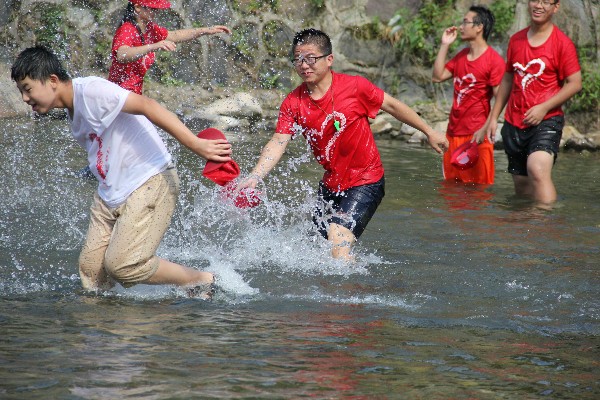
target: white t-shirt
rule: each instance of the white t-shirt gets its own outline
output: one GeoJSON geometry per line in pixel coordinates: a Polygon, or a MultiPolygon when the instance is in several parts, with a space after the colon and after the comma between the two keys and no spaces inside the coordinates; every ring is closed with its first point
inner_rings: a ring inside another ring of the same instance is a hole
{"type": "Polygon", "coordinates": [[[99,181],[98,194],[112,209],[125,201],[131,193],[137,189],[151,177],[165,170],[171,161],[171,156],[153,124],[146,117],[120,112],[130,92],[107,80],[97,77],[73,78],[74,104],[74,116],[70,119],[73,136],[87,152],[90,169],[99,181]]]}

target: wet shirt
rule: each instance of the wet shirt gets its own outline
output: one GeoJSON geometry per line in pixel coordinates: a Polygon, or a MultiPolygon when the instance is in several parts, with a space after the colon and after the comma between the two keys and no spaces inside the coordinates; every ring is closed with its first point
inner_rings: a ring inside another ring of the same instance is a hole
{"type": "MultiPolygon", "coordinates": [[[[532,107],[544,102],[553,96],[561,89],[564,79],[580,70],[576,49],[573,43],[558,27],[554,26],[552,32],[546,42],[536,47],[530,45],[527,36],[529,28],[519,31],[512,36],[509,42],[507,54],[506,71],[513,74],[513,81],[512,88],[504,118],[513,125],[521,129],[529,127],[523,121],[525,112],[532,107]]],[[[544,119],[563,114],[560,105],[547,113],[544,119]]]]}
{"type": "Polygon", "coordinates": [[[120,112],[130,92],[107,80],[97,77],[73,78],[74,104],[73,117],[69,116],[73,135],[76,140],[87,152],[90,169],[99,181],[98,193],[111,209],[124,202],[130,194],[153,176],[165,170],[172,158],[153,124],[144,116],[120,112]]]}
{"type": "Polygon", "coordinates": [[[134,61],[127,63],[121,63],[117,61],[117,51],[121,46],[138,47],[147,44],[155,43],[166,39],[168,35],[168,30],[152,22],[148,22],[146,31],[143,35],[143,41],[137,26],[130,22],[124,22],[117,30],[113,39],[111,55],[112,63],[109,72],[108,80],[115,83],[124,88],[142,95],[143,80],[147,70],[151,67],[155,60],[155,53],[151,52],[134,61]]]}
{"type": "Polygon", "coordinates": [[[454,92],[453,105],[451,110],[447,132],[448,136],[463,136],[472,135],[485,124],[490,111],[490,100],[493,96],[493,87],[498,86],[502,79],[505,69],[505,61],[490,45],[485,52],[476,59],[471,61],[467,57],[470,48],[463,49],[446,64],[445,68],[453,74],[454,92]]]}
{"type": "Polygon", "coordinates": [[[355,186],[377,182],[384,174],[382,162],[367,118],[375,118],[383,102],[384,92],[365,78],[332,72],[333,76],[332,86],[320,100],[313,100],[309,96],[306,84],[302,84],[289,94],[281,105],[276,130],[280,134],[303,134],[310,146],[316,159],[326,171],[322,181],[330,191],[339,192],[355,186]]]}

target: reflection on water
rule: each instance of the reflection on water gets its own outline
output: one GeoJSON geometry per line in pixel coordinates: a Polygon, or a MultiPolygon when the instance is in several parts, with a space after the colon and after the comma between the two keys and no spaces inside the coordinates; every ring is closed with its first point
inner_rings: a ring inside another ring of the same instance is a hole
{"type": "MultiPolygon", "coordinates": [[[[99,297],[82,294],[76,266],[95,182],[75,176],[85,157],[70,138],[67,125],[60,121],[9,120],[0,132],[0,188],[0,398],[274,398],[527,398],[543,396],[574,399],[599,397],[599,313],[600,195],[598,155],[561,154],[553,172],[560,199],[553,211],[541,210],[514,196],[503,153],[497,152],[497,182],[490,187],[441,182],[441,160],[431,151],[386,140],[378,141],[386,170],[386,196],[356,248],[358,262],[354,266],[330,259],[328,244],[315,234],[309,216],[321,172],[311,161],[302,139],[291,143],[287,157],[264,185],[265,206],[243,211],[221,202],[213,184],[200,177],[201,163],[169,139],[183,183],[178,211],[159,251],[166,258],[218,273],[222,289],[211,303],[185,298],[181,292],[169,287],[140,286],[99,297]]],[[[251,168],[267,136],[239,138],[236,142],[236,158],[244,172],[251,168]]]]}

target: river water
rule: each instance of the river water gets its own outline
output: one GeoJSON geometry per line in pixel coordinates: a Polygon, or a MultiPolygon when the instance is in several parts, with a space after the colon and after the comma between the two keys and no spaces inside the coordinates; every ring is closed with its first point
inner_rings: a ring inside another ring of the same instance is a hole
{"type": "MultiPolygon", "coordinates": [[[[309,156],[303,139],[292,142],[289,153],[263,185],[264,204],[252,210],[241,210],[221,201],[213,184],[199,175],[203,163],[169,139],[168,144],[176,159],[182,182],[180,205],[158,254],[174,261],[215,272],[222,288],[211,302],[187,298],[178,289],[142,285],[98,296],[82,292],[77,273],[77,258],[85,234],[94,181],[77,176],[85,157],[71,138],[65,120],[4,119],[0,139],[0,399],[185,399],[189,398],[274,399],[447,399],[600,398],[600,154],[561,153],[553,174],[560,198],[553,210],[538,210],[514,195],[503,152],[497,152],[496,184],[489,188],[442,183],[440,158],[433,151],[392,140],[378,140],[386,171],[386,196],[355,250],[357,263],[349,265],[329,259],[327,243],[313,234],[309,214],[321,172],[309,156]]],[[[235,137],[235,157],[244,173],[251,168],[268,134],[235,137]]]]}

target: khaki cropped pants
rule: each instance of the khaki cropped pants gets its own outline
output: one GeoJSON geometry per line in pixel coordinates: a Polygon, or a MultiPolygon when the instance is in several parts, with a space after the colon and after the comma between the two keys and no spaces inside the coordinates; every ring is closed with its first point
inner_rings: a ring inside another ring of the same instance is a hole
{"type": "Polygon", "coordinates": [[[157,271],[159,261],[155,253],[170,223],[176,204],[179,191],[179,179],[174,167],[152,177],[130,195],[126,202],[115,208],[109,208],[96,192],[90,212],[90,221],[86,240],[79,258],[79,269],[83,287],[87,289],[106,288],[112,286],[116,281],[127,287],[146,281],[157,271]]]}

